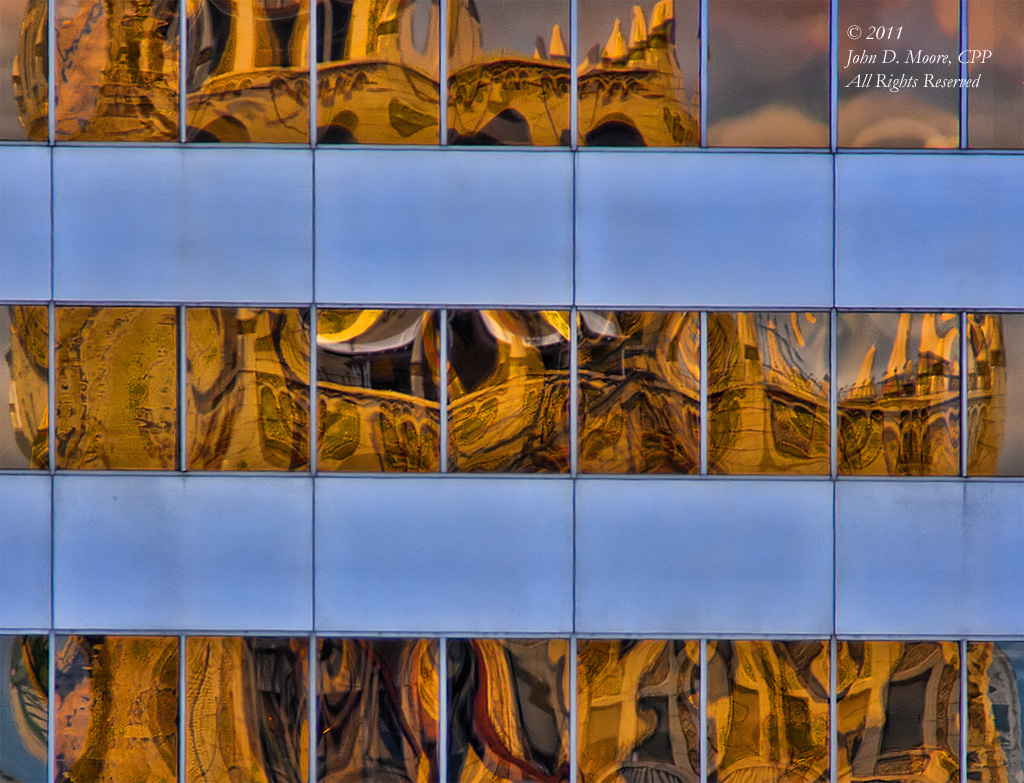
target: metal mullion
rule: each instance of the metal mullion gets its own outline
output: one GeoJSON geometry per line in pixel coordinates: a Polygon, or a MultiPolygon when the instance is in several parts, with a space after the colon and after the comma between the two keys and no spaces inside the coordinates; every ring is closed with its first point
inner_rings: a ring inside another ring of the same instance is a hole
{"type": "Polygon", "coordinates": [[[317,638],[315,632],[311,632],[308,636],[307,667],[307,714],[308,728],[307,732],[308,742],[307,752],[308,756],[308,783],[317,783],[317,740],[319,733],[317,721],[318,717],[317,701],[318,695],[318,672],[317,665],[318,657],[317,638]]]}
{"type": "Polygon", "coordinates": [[[700,86],[699,107],[700,137],[700,147],[707,147],[708,97],[708,76],[709,26],[708,22],[709,0],[700,0],[699,14],[700,56],[699,82],[700,86]]]}
{"type": "Polygon", "coordinates": [[[47,751],[46,764],[48,781],[54,781],[56,777],[56,703],[55,699],[56,657],[57,653],[56,634],[52,627],[51,620],[51,628],[48,632],[48,651],[47,716],[47,736],[46,741],[47,751]]]}
{"type": "Polygon", "coordinates": [[[569,0],[569,61],[570,67],[569,76],[570,110],[569,145],[570,149],[575,150],[579,148],[578,135],[579,131],[578,104],[578,34],[579,0],[569,0]]]}
{"type": "Polygon", "coordinates": [[[968,708],[967,697],[968,693],[967,664],[967,652],[968,642],[962,638],[959,642],[960,672],[959,731],[959,779],[960,783],[967,783],[967,770],[968,708]]]}
{"type": "Polygon", "coordinates": [[[56,306],[52,300],[47,304],[48,318],[48,325],[47,348],[48,357],[47,406],[48,415],[47,432],[48,456],[48,470],[51,475],[56,472],[56,453],[57,449],[56,432],[57,407],[56,401],[56,306]]]}
{"type": "Polygon", "coordinates": [[[839,0],[830,0],[830,46],[829,117],[830,149],[832,153],[836,152],[838,145],[838,83],[839,73],[838,69],[839,47],[838,43],[839,33],[839,0]]]}
{"type": "Polygon", "coordinates": [[[578,684],[578,673],[577,638],[574,633],[569,640],[569,702],[568,706],[569,712],[569,783],[575,783],[579,780],[578,761],[578,700],[577,696],[578,684]]]}
{"type": "MultiPolygon", "coordinates": [[[[968,149],[968,89],[966,85],[966,81],[962,81],[959,91],[959,149],[968,149]]],[[[960,12],[959,16],[960,34],[959,39],[961,52],[968,50],[968,0],[960,0],[960,12]]],[[[968,79],[968,68],[966,63],[960,62],[959,77],[963,80],[968,79]]]]}
{"type": "Polygon", "coordinates": [[[188,419],[187,413],[188,409],[187,336],[187,309],[185,305],[180,305],[178,309],[178,377],[179,440],[179,468],[183,473],[188,471],[188,451],[187,447],[188,441],[187,425],[188,419]]]}
{"type": "Polygon", "coordinates": [[[830,432],[829,441],[829,467],[831,479],[836,479],[838,472],[838,403],[837,380],[837,335],[838,313],[834,307],[830,310],[829,361],[829,428],[830,432]]]}
{"type": "Polygon", "coordinates": [[[449,433],[448,420],[448,347],[448,338],[447,309],[442,308],[439,312],[438,334],[439,346],[439,366],[438,370],[439,386],[439,450],[440,472],[444,473],[448,471],[448,437],[449,433]]]}
{"type": "Polygon", "coordinates": [[[48,92],[47,97],[47,143],[53,145],[56,140],[56,29],[57,24],[56,7],[56,0],[47,0],[47,54],[48,58],[47,71],[48,92]]]}
{"type": "Polygon", "coordinates": [[[960,476],[966,477],[968,473],[968,401],[968,351],[969,347],[968,334],[968,315],[965,311],[959,314],[960,334],[960,431],[959,435],[960,457],[960,476]]]}
{"type": "Polygon", "coordinates": [[[318,39],[317,16],[317,4],[315,0],[311,0],[309,4],[308,42],[308,74],[309,84],[307,93],[308,97],[308,122],[309,144],[313,149],[317,144],[318,110],[318,84],[317,69],[319,54],[317,45],[318,39]]]}
{"type": "Polygon", "coordinates": [[[439,122],[439,134],[438,143],[443,146],[447,145],[448,129],[448,115],[447,111],[448,97],[448,80],[447,76],[448,64],[447,46],[449,2],[458,2],[458,0],[439,0],[439,33],[438,84],[439,122]]]}
{"type": "Polygon", "coordinates": [[[575,306],[570,309],[570,335],[569,404],[570,476],[575,477],[578,473],[578,455],[579,411],[578,324],[578,311],[575,306]]]}
{"type": "Polygon", "coordinates": [[[838,783],[838,756],[837,703],[838,699],[837,690],[838,674],[837,670],[838,652],[838,641],[834,633],[829,639],[829,655],[830,659],[829,670],[829,773],[830,783],[838,783]]]}
{"type": "Polygon", "coordinates": [[[699,313],[699,372],[700,376],[698,380],[699,392],[699,474],[708,475],[709,463],[708,455],[709,451],[709,432],[708,371],[708,314],[705,310],[699,313]]]}
{"type": "Polygon", "coordinates": [[[186,783],[187,734],[187,637],[183,634],[178,636],[178,721],[179,731],[178,754],[178,773],[177,778],[180,783],[186,783]]]}
{"type": "Polygon", "coordinates": [[[699,640],[699,665],[700,669],[699,688],[699,736],[700,748],[699,777],[700,783],[707,783],[708,775],[708,753],[709,749],[708,736],[708,700],[707,685],[708,681],[707,660],[707,639],[703,638],[699,640]]]}
{"type": "Polygon", "coordinates": [[[187,54],[187,1],[179,0],[178,13],[178,27],[179,43],[178,64],[179,68],[178,81],[179,94],[178,99],[178,140],[181,144],[187,141],[187,65],[188,61],[187,54]]]}
{"type": "Polygon", "coordinates": [[[308,383],[309,405],[308,428],[309,470],[312,475],[316,475],[318,468],[318,442],[319,438],[318,425],[318,308],[314,303],[309,310],[309,379],[308,383]]]}
{"type": "Polygon", "coordinates": [[[438,755],[438,777],[440,783],[447,783],[448,777],[448,723],[447,654],[447,641],[446,637],[439,637],[438,642],[438,735],[437,751],[438,755]]]}

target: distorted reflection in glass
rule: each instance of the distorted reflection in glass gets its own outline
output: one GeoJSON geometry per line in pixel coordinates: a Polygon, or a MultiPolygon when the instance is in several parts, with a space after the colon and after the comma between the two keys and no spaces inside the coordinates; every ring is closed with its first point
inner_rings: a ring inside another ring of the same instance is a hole
{"type": "Polygon", "coordinates": [[[959,0],[839,0],[838,83],[838,142],[840,147],[875,148],[955,148],[959,146],[959,86],[936,86],[936,82],[959,78],[959,0]],[[858,37],[852,40],[847,31],[852,27],[859,28],[858,37]]]}
{"type": "Polygon", "coordinates": [[[878,475],[956,475],[959,471],[960,413],[960,354],[958,316],[952,313],[878,313],[852,312],[838,314],[837,346],[838,382],[838,465],[840,473],[878,475]]]}
{"type": "Polygon", "coordinates": [[[628,473],[695,472],[699,469],[699,344],[699,317],[697,313],[602,311],[579,311],[579,471],[584,472],[628,473]]]}
{"type": "Polygon", "coordinates": [[[187,140],[197,142],[269,142],[306,143],[309,139],[309,0],[190,0],[188,4],[187,121],[187,140]]]}
{"type": "Polygon", "coordinates": [[[708,783],[729,783],[733,781],[766,781],[824,783],[829,780],[829,644],[825,641],[711,641],[708,646],[708,783]]]}
{"type": "Polygon", "coordinates": [[[438,739],[438,642],[429,639],[344,639],[320,639],[318,671],[317,779],[326,783],[363,780],[387,783],[438,783],[437,743],[438,739]]]}
{"type": "Polygon", "coordinates": [[[417,310],[320,310],[318,314],[317,359],[318,393],[318,468],[324,470],[379,471],[438,471],[439,462],[438,312],[417,310]]]}
{"type": "Polygon", "coordinates": [[[46,306],[30,306],[10,305],[0,307],[0,469],[34,468],[43,469],[48,467],[47,430],[48,426],[48,314],[46,306]]]}
{"type": "Polygon", "coordinates": [[[1024,642],[968,642],[967,658],[968,718],[967,743],[967,779],[975,783],[1024,783],[1024,751],[1021,746],[1024,732],[1024,642]]]}
{"type": "Polygon", "coordinates": [[[709,471],[713,473],[765,473],[828,474],[829,470],[829,318],[827,313],[710,313],[708,317],[708,359],[709,471]]]}
{"type": "Polygon", "coordinates": [[[448,388],[450,401],[449,468],[457,471],[564,472],[568,470],[569,313],[564,311],[465,310],[449,312],[448,388]]]}
{"type": "Polygon", "coordinates": [[[58,469],[110,469],[173,470],[177,463],[178,383],[177,315],[173,307],[58,307],[56,311],[56,449],[58,469]]]}
{"type": "Polygon", "coordinates": [[[968,17],[968,53],[965,57],[972,84],[967,91],[967,116],[968,146],[972,148],[1024,149],[1024,92],[1021,87],[1024,70],[1024,4],[1017,0],[970,0],[968,17]]]}
{"type": "Polygon", "coordinates": [[[829,0],[774,0],[767,2],[752,0],[711,0],[709,4],[708,105],[708,144],[714,146],[739,147],[827,147],[829,143],[829,0]]]}
{"type": "Polygon", "coordinates": [[[968,475],[1024,476],[1024,313],[967,314],[967,408],[966,433],[968,452],[968,475]]]}
{"type": "Polygon", "coordinates": [[[186,714],[184,730],[186,745],[185,783],[244,780],[271,783],[308,783],[308,644],[306,639],[241,637],[191,637],[186,640],[186,714]]]}
{"type": "Polygon", "coordinates": [[[317,19],[318,97],[318,138],[321,143],[378,143],[438,144],[439,127],[439,45],[439,2],[431,0],[318,0],[316,7],[317,19]]]}
{"type": "Polygon", "coordinates": [[[480,639],[475,640],[451,640],[448,645],[448,708],[449,712],[448,775],[450,783],[470,783],[476,781],[523,783],[561,783],[569,779],[568,639],[480,639]]]}
{"type": "Polygon", "coordinates": [[[194,470],[303,470],[308,467],[309,375],[308,312],[295,309],[193,308],[187,309],[188,467],[194,470]]]}
{"type": "Polygon", "coordinates": [[[564,0],[450,0],[448,25],[448,108],[449,142],[456,144],[547,145],[569,145],[569,58],[566,44],[569,28],[569,3],[564,0]]]}
{"type": "Polygon", "coordinates": [[[174,141],[178,139],[179,41],[179,0],[56,0],[56,136],[58,140],[134,141],[174,141]]]}
{"type": "Polygon", "coordinates": [[[48,13],[46,0],[0,0],[0,140],[20,140],[29,139],[43,141],[47,139],[48,90],[47,85],[48,58],[47,45],[47,25],[48,13]]]}
{"type": "Polygon", "coordinates": [[[578,720],[579,744],[578,757],[580,780],[613,783],[634,783],[641,781],[672,783],[698,783],[700,778],[699,699],[699,646],[698,642],[643,640],[582,640],[578,641],[578,720]]]}
{"type": "Polygon", "coordinates": [[[56,779],[58,783],[176,783],[178,763],[178,638],[172,637],[85,636],[56,636],[55,717],[56,730],[55,747],[56,779]]]}
{"type": "Polygon", "coordinates": [[[926,783],[956,783],[959,779],[959,703],[960,699],[959,648],[956,642],[852,642],[838,642],[837,671],[837,753],[839,783],[851,783],[881,779],[926,783]]]}
{"type": "Polygon", "coordinates": [[[0,636],[0,780],[16,783],[45,783],[47,779],[48,707],[48,676],[49,646],[48,639],[45,635],[0,636]]]}
{"type": "Polygon", "coordinates": [[[699,3],[694,0],[648,0],[632,5],[621,0],[578,0],[578,122],[579,144],[587,146],[700,146],[699,32],[699,3]]]}

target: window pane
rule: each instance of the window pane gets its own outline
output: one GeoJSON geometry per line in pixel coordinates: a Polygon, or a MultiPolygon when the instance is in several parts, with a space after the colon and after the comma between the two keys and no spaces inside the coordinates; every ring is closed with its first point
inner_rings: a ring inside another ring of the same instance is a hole
{"type": "Polygon", "coordinates": [[[48,427],[48,318],[47,306],[0,306],[0,366],[0,469],[21,468],[47,469],[48,465],[47,431],[48,427]]]}
{"type": "Polygon", "coordinates": [[[48,732],[48,677],[49,643],[46,635],[0,636],[0,779],[17,783],[44,783],[47,779],[46,769],[48,732]]]}
{"type": "Polygon", "coordinates": [[[409,781],[413,783],[436,783],[438,779],[437,745],[438,733],[438,642],[426,639],[320,639],[319,644],[317,754],[318,781],[409,781]]]}
{"type": "Polygon", "coordinates": [[[187,669],[186,738],[186,783],[222,780],[272,781],[276,783],[306,783],[308,779],[308,649],[306,639],[235,637],[191,637],[186,642],[187,669]]]}
{"type": "Polygon", "coordinates": [[[176,465],[178,405],[176,315],[174,307],[58,307],[56,311],[57,467],[64,469],[110,469],[173,470],[176,465]]]}
{"type": "Polygon", "coordinates": [[[47,140],[47,74],[48,66],[47,43],[47,0],[0,0],[0,71],[5,77],[0,79],[0,140],[47,140]]]}
{"type": "Polygon", "coordinates": [[[967,53],[968,72],[973,84],[968,89],[968,145],[973,148],[1023,149],[1024,142],[1024,92],[1021,88],[1024,62],[1024,4],[1017,0],[968,0],[968,46],[978,54],[967,53]]]}
{"type": "Polygon", "coordinates": [[[457,144],[569,145],[569,63],[566,45],[569,29],[569,3],[564,0],[451,0],[449,16],[448,102],[449,142],[457,144]]]}
{"type": "Polygon", "coordinates": [[[309,137],[308,0],[201,0],[189,4],[187,83],[187,140],[197,142],[277,142],[306,143],[309,137]]]}
{"type": "Polygon", "coordinates": [[[568,782],[569,724],[568,695],[568,639],[516,640],[481,639],[449,641],[448,702],[449,716],[448,773],[450,783],[470,783],[474,781],[525,783],[529,781],[568,782]]]}
{"type": "Polygon", "coordinates": [[[449,313],[449,468],[460,471],[561,472],[568,471],[568,425],[569,313],[562,311],[456,311],[449,313]]]}
{"type": "Polygon", "coordinates": [[[699,704],[699,646],[698,642],[638,640],[579,640],[578,645],[578,707],[580,780],[587,781],[671,781],[675,783],[698,783],[700,776],[699,704]]]}
{"type": "Polygon", "coordinates": [[[438,471],[439,465],[438,312],[417,310],[320,310],[318,314],[317,363],[318,387],[319,470],[382,471],[438,471]]]}
{"type": "Polygon", "coordinates": [[[968,475],[1024,476],[1024,313],[1001,313],[997,314],[968,314],[967,403],[968,475]]]}
{"type": "Polygon", "coordinates": [[[952,313],[856,313],[838,314],[838,464],[840,473],[880,475],[956,475],[959,471],[960,408],[960,357],[958,316],[952,313]]]}
{"type": "Polygon", "coordinates": [[[308,467],[309,367],[308,312],[295,309],[188,308],[187,317],[188,414],[188,468],[196,470],[304,470],[308,467]]]}
{"type": "Polygon", "coordinates": [[[942,80],[959,79],[959,0],[839,0],[838,142],[841,147],[902,148],[955,148],[959,146],[959,85],[944,85],[942,80]],[[857,29],[855,38],[850,35],[851,26],[857,29]]]}
{"type": "Polygon", "coordinates": [[[927,780],[933,783],[956,783],[959,779],[959,650],[957,642],[839,642],[837,669],[838,783],[877,779],[900,780],[927,780]]]}
{"type": "Polygon", "coordinates": [[[318,136],[321,143],[388,143],[437,144],[439,128],[438,50],[439,8],[437,0],[411,0],[380,2],[365,0],[318,0],[317,7],[318,105],[318,136]]]}
{"type": "Polygon", "coordinates": [[[579,314],[579,468],[580,472],[631,473],[666,472],[695,473],[699,468],[699,314],[583,310],[579,314]]]}
{"type": "Polygon", "coordinates": [[[173,141],[178,139],[178,58],[179,6],[177,0],[155,0],[144,4],[117,0],[101,3],[88,3],[77,0],[57,0],[56,135],[59,140],[132,141],[173,141]]]}
{"type": "Polygon", "coordinates": [[[1017,783],[1024,783],[1024,752],[1022,748],[1022,735],[1024,727],[1024,642],[970,642],[968,646],[968,695],[967,776],[970,781],[1017,783]]]}
{"type": "Polygon", "coordinates": [[[55,691],[56,753],[57,779],[98,783],[175,783],[177,774],[178,710],[178,639],[174,637],[57,636],[55,691]]]}
{"type": "Polygon", "coordinates": [[[829,140],[829,0],[709,0],[708,124],[708,143],[714,146],[793,147],[828,147],[829,140]]]}
{"type": "Polygon", "coordinates": [[[578,104],[579,144],[590,146],[700,146],[699,37],[699,2],[693,0],[646,0],[637,4],[613,0],[578,0],[578,104]]]}
{"type": "Polygon", "coordinates": [[[708,319],[708,343],[709,471],[713,473],[766,473],[823,474],[829,473],[829,317],[827,313],[710,313],[708,319]]]}
{"type": "Polygon", "coordinates": [[[708,783],[740,779],[759,780],[795,780],[822,783],[829,781],[829,643],[825,641],[771,642],[761,641],[709,642],[708,657],[708,783]]]}

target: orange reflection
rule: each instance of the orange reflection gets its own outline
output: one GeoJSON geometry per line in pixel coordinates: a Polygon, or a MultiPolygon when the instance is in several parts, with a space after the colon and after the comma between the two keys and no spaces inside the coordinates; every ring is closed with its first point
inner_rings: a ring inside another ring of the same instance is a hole
{"type": "Polygon", "coordinates": [[[579,315],[579,362],[580,428],[579,469],[583,472],[620,472],[627,473],[666,472],[695,473],[699,468],[699,316],[695,313],[654,313],[581,311],[579,315]]]}
{"type": "Polygon", "coordinates": [[[1018,0],[970,0],[968,19],[968,48],[981,54],[968,55],[968,73],[971,78],[983,77],[967,91],[968,110],[967,127],[969,148],[1024,149],[1024,92],[1021,88],[1021,77],[1024,71],[1024,4],[1018,0]]]}
{"type": "Polygon", "coordinates": [[[435,640],[367,639],[324,639],[319,642],[318,713],[318,780],[326,783],[336,781],[402,781],[406,783],[436,783],[438,779],[437,753],[439,693],[437,661],[438,644],[435,640]]]}
{"type": "Polygon", "coordinates": [[[308,467],[309,351],[307,314],[295,309],[189,308],[187,312],[188,413],[187,426],[189,468],[196,470],[304,470],[308,467]]]}
{"type": "Polygon", "coordinates": [[[709,471],[713,473],[758,473],[825,474],[829,473],[829,326],[827,313],[711,313],[708,317],[708,345],[709,471]]]}
{"type": "Polygon", "coordinates": [[[48,12],[46,0],[6,0],[0,4],[0,67],[4,72],[4,77],[0,79],[0,140],[16,140],[29,139],[43,141],[47,139],[48,90],[47,83],[48,58],[47,26],[48,12]]]}
{"type": "Polygon", "coordinates": [[[568,470],[569,313],[564,311],[543,311],[539,312],[487,310],[483,311],[456,311],[449,313],[449,467],[457,471],[564,472],[568,470]]]}
{"type": "Polygon", "coordinates": [[[857,783],[882,779],[902,781],[906,783],[954,783],[959,780],[959,650],[956,642],[839,642],[837,680],[838,782],[857,783]]]}
{"type": "Polygon", "coordinates": [[[568,654],[569,643],[567,639],[515,640],[482,639],[465,641],[454,640],[449,643],[448,701],[449,717],[448,775],[451,783],[474,783],[481,780],[496,783],[562,783],[568,780],[569,765],[568,654]]]}
{"type": "Polygon", "coordinates": [[[789,782],[823,783],[829,779],[829,643],[825,641],[775,642],[761,641],[709,642],[708,657],[708,783],[755,780],[789,782]]]}
{"type": "Polygon", "coordinates": [[[840,473],[879,475],[956,475],[959,471],[960,406],[960,355],[958,317],[951,313],[841,313],[838,317],[838,461],[840,473]]]}
{"type": "Polygon", "coordinates": [[[178,0],[57,0],[57,19],[56,138],[62,140],[133,141],[172,141],[178,139],[178,0]]]}
{"type": "Polygon", "coordinates": [[[319,310],[318,315],[318,467],[323,470],[381,471],[435,471],[439,470],[438,340],[436,311],[408,310],[319,310]]]}
{"type": "Polygon", "coordinates": [[[699,703],[699,646],[697,642],[640,640],[625,641],[603,640],[579,640],[578,645],[578,708],[580,780],[607,783],[631,783],[635,781],[672,781],[676,783],[698,783],[700,776],[699,703]]]}
{"type": "Polygon", "coordinates": [[[0,367],[0,468],[29,468],[44,469],[48,467],[48,315],[46,306],[12,306],[0,307],[0,367]]]}
{"type": "Polygon", "coordinates": [[[58,781],[100,783],[175,783],[177,776],[178,700],[178,641],[176,637],[57,636],[55,692],[56,728],[56,772],[58,781]]]}
{"type": "Polygon", "coordinates": [[[308,657],[306,640],[241,637],[192,637],[186,642],[187,692],[186,720],[184,730],[186,741],[186,783],[244,780],[250,783],[306,783],[308,779],[308,731],[307,708],[308,657]]]}
{"type": "Polygon", "coordinates": [[[45,635],[0,636],[0,739],[0,747],[4,752],[0,757],[0,780],[29,783],[43,783],[46,779],[48,732],[48,681],[49,641],[45,635]]]}
{"type": "Polygon", "coordinates": [[[1024,734],[1024,714],[1021,695],[1024,691],[1024,642],[969,642],[967,651],[968,689],[967,775],[969,780],[979,783],[1024,783],[1024,750],[1021,745],[1024,734]]]}
{"type": "Polygon", "coordinates": [[[450,5],[448,28],[449,99],[448,103],[449,143],[461,144],[569,145],[569,60],[561,30],[568,30],[568,3],[563,0],[458,0],[450,5]]]}
{"type": "Polygon", "coordinates": [[[629,7],[617,1],[581,0],[579,12],[578,122],[579,143],[588,146],[698,146],[700,142],[700,101],[697,71],[698,4],[684,0],[659,0],[629,7]],[[684,44],[677,50],[677,33],[684,44]]]}
{"type": "Polygon", "coordinates": [[[309,0],[188,0],[188,140],[202,142],[280,142],[303,143],[308,141],[309,105],[308,40],[309,0]]]}
{"type": "Polygon", "coordinates": [[[178,415],[176,310],[169,307],[58,307],[56,313],[57,467],[65,469],[114,469],[173,470],[177,462],[177,425],[178,415]]]}
{"type": "Polygon", "coordinates": [[[968,440],[968,475],[1024,475],[1024,314],[967,314],[967,407],[966,436],[968,440]]]}

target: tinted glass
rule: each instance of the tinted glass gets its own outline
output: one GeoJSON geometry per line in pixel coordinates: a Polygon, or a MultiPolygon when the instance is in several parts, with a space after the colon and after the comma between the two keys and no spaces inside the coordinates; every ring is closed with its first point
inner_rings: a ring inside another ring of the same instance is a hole
{"type": "Polygon", "coordinates": [[[423,639],[322,639],[319,643],[317,754],[318,780],[328,782],[347,780],[388,781],[406,781],[410,783],[435,783],[438,779],[437,755],[439,686],[437,665],[438,645],[436,641],[423,639]]]}
{"type": "Polygon", "coordinates": [[[128,141],[173,141],[178,139],[178,97],[179,93],[178,42],[179,37],[178,0],[154,0],[144,3],[115,0],[108,2],[81,2],[77,0],[57,0],[56,127],[57,138],[64,140],[128,141]]]}
{"type": "Polygon", "coordinates": [[[614,0],[578,0],[578,101],[579,143],[588,146],[698,146],[700,142],[699,37],[699,3],[694,0],[649,0],[636,4],[614,0]]]}
{"type": "Polygon", "coordinates": [[[956,783],[959,779],[959,707],[960,693],[958,644],[954,642],[839,642],[837,679],[838,783],[880,779],[927,780],[937,783],[956,783]]]}
{"type": "Polygon", "coordinates": [[[113,469],[172,470],[176,467],[178,406],[176,311],[171,307],[58,307],[56,313],[57,441],[57,467],[67,469],[113,469]]]}
{"type": "Polygon", "coordinates": [[[483,639],[465,641],[453,640],[448,643],[448,703],[449,713],[448,774],[450,783],[466,783],[483,780],[494,782],[567,781],[569,768],[568,639],[524,640],[483,639]]]}
{"type": "Polygon", "coordinates": [[[89,781],[93,783],[175,783],[177,777],[178,743],[178,638],[172,637],[58,636],[56,640],[55,714],[56,728],[56,774],[59,781],[89,781]]]}
{"type": "Polygon", "coordinates": [[[789,147],[826,147],[829,143],[829,0],[709,0],[708,143],[715,146],[789,147]]]}
{"type": "Polygon", "coordinates": [[[761,780],[795,780],[824,783],[829,780],[829,647],[828,641],[774,642],[759,641],[709,642],[708,657],[708,783],[740,779],[761,780]]]}
{"type": "Polygon", "coordinates": [[[699,644],[695,642],[643,640],[579,640],[578,645],[578,710],[580,779],[584,781],[673,781],[677,783],[698,783],[700,776],[699,703],[699,644]]]}
{"type": "Polygon", "coordinates": [[[24,139],[47,140],[47,75],[48,65],[47,42],[47,2],[43,0],[0,0],[0,74],[4,74],[0,81],[0,140],[19,140],[24,139]]]}
{"type": "Polygon", "coordinates": [[[959,146],[959,85],[950,81],[959,79],[959,0],[839,0],[838,143],[843,147],[906,148],[955,148],[959,146]]]}
{"type": "Polygon", "coordinates": [[[459,144],[564,145],[569,144],[569,60],[566,45],[569,29],[569,4],[564,0],[452,0],[449,7],[448,112],[449,142],[459,144]]]}
{"type": "Polygon", "coordinates": [[[238,637],[191,637],[186,641],[187,693],[185,726],[186,758],[185,783],[240,779],[278,783],[308,783],[308,648],[306,639],[238,637]]]}
{"type": "Polygon", "coordinates": [[[46,306],[11,306],[0,306],[0,469],[19,468],[45,469],[48,465],[47,430],[48,390],[48,315],[46,306]]]}
{"type": "Polygon", "coordinates": [[[309,0],[197,0],[188,4],[187,140],[199,142],[307,142],[309,137],[309,0]]]}
{"type": "Polygon", "coordinates": [[[439,467],[438,324],[436,311],[410,310],[322,310],[318,312],[317,364],[318,384],[319,469],[365,471],[437,471],[439,467]]]}
{"type": "Polygon", "coordinates": [[[838,464],[840,473],[882,475],[956,475],[959,471],[960,413],[960,354],[958,316],[952,313],[840,313],[838,317],[838,464]]]}
{"type": "Polygon", "coordinates": [[[0,636],[0,779],[17,783],[44,783],[47,779],[46,768],[48,733],[48,678],[49,644],[46,636],[34,635],[30,636],[0,636]]]}
{"type": "Polygon", "coordinates": [[[188,415],[187,426],[189,468],[199,470],[305,470],[308,466],[309,347],[308,312],[290,309],[264,309],[190,308],[187,312],[188,415]]]}
{"type": "Polygon", "coordinates": [[[829,319],[827,313],[711,313],[708,317],[708,343],[709,471],[713,473],[767,473],[824,474],[829,473],[829,319]]]}
{"type": "Polygon", "coordinates": [[[967,319],[967,410],[966,433],[968,448],[968,475],[1024,476],[1024,313],[1000,313],[996,314],[968,314],[967,319]]]}
{"type": "Polygon", "coordinates": [[[437,144],[439,131],[439,98],[438,81],[439,59],[439,4],[434,0],[417,0],[378,2],[371,0],[319,0],[317,7],[318,104],[318,134],[320,143],[388,143],[437,144]]]}
{"type": "Polygon", "coordinates": [[[454,470],[526,472],[563,472],[568,470],[568,405],[569,333],[568,312],[559,311],[534,312],[486,310],[449,312],[449,467],[454,470]]]}
{"type": "Polygon", "coordinates": [[[972,781],[998,781],[1008,783],[1024,783],[1024,752],[1021,745],[1024,732],[1024,642],[969,642],[967,655],[968,689],[967,778],[972,781]]]}
{"type": "Polygon", "coordinates": [[[579,470],[583,472],[632,473],[661,472],[693,473],[699,469],[699,316],[695,313],[648,313],[581,310],[579,314],[579,470]]]}
{"type": "Polygon", "coordinates": [[[968,89],[968,145],[973,148],[1024,149],[1024,90],[1020,90],[1024,65],[1024,4],[1016,0],[970,0],[968,6],[968,53],[964,55],[971,83],[968,89]]]}

